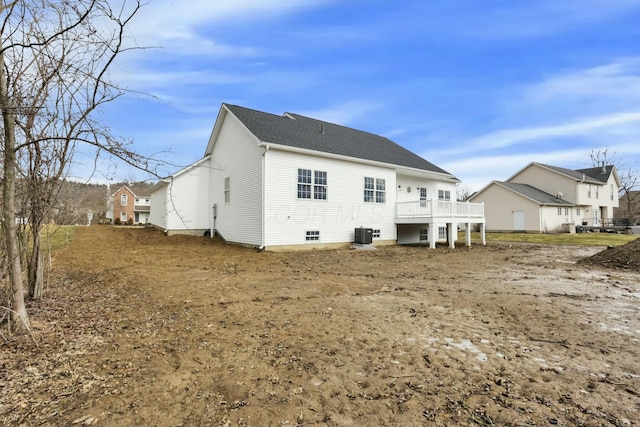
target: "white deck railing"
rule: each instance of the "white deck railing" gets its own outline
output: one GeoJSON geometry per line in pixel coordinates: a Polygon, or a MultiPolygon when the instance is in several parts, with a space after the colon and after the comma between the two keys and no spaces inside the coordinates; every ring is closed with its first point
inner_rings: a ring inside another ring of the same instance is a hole
{"type": "Polygon", "coordinates": [[[435,218],[484,218],[484,203],[478,203],[460,202],[427,200],[425,201],[420,201],[400,202],[396,203],[396,217],[401,218],[418,218],[422,217],[435,218]]]}

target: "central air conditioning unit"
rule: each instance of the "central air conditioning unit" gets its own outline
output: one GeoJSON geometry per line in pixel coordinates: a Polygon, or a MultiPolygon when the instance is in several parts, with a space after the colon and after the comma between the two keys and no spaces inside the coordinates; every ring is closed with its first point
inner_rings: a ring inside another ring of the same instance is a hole
{"type": "Polygon", "coordinates": [[[354,243],[359,244],[371,244],[372,242],[373,228],[366,228],[361,227],[355,228],[354,237],[354,243]]]}

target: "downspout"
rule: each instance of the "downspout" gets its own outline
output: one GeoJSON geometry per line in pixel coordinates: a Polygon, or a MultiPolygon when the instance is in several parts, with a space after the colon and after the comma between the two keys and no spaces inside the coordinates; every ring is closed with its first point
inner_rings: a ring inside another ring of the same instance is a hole
{"type": "MultiPolygon", "coordinates": [[[[210,238],[213,239],[214,237],[215,227],[215,223],[217,216],[217,205],[215,202],[212,206],[212,226],[210,230],[210,238]]],[[[211,188],[210,191],[211,193],[211,188]]]]}
{"type": "Polygon", "coordinates": [[[266,172],[266,154],[269,150],[269,144],[265,144],[265,149],[262,155],[262,209],[261,232],[261,245],[259,248],[260,251],[264,250],[265,246],[266,232],[265,230],[266,226],[266,213],[265,198],[266,186],[265,182],[266,172]]]}

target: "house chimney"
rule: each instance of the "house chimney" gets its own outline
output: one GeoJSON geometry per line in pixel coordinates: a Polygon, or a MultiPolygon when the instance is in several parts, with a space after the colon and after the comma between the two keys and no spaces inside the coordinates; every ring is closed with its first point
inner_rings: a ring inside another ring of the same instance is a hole
{"type": "Polygon", "coordinates": [[[602,165],[601,174],[605,174],[607,173],[605,163],[605,161],[602,161],[602,165]]]}

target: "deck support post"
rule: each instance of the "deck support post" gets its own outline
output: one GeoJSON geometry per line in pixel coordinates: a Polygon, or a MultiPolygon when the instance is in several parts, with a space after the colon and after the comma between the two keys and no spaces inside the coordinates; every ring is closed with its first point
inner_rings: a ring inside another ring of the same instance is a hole
{"type": "Polygon", "coordinates": [[[438,236],[438,227],[436,224],[432,223],[428,225],[428,232],[429,248],[431,249],[435,249],[438,236]]]}
{"type": "Polygon", "coordinates": [[[468,222],[466,223],[465,224],[466,242],[466,246],[471,246],[471,223],[468,222]]]}

